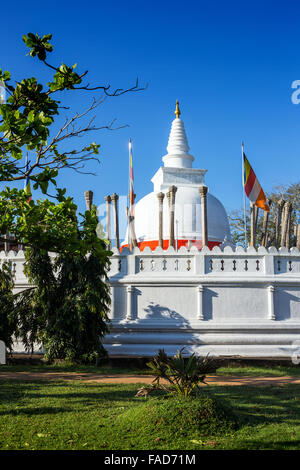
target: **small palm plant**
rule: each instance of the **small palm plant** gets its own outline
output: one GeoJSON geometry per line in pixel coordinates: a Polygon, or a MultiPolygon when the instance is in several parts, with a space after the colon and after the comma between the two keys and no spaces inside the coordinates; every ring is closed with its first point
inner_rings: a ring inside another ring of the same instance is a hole
{"type": "Polygon", "coordinates": [[[159,389],[178,394],[187,397],[196,393],[199,389],[199,384],[205,383],[205,378],[207,373],[215,372],[216,368],[216,363],[214,359],[208,357],[208,354],[205,358],[197,357],[194,353],[188,358],[183,357],[183,348],[173,357],[168,357],[164,350],[159,350],[158,355],[153,358],[147,365],[153,372],[155,377],[152,383],[151,387],[143,387],[139,389],[136,396],[143,396],[148,395],[151,391],[159,389]],[[170,384],[168,387],[161,383],[162,379],[170,384]]]}

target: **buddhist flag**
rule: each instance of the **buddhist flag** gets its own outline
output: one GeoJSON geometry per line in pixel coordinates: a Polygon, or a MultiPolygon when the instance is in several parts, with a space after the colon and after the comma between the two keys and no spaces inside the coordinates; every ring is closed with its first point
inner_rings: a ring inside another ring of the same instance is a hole
{"type": "MultiPolygon", "coordinates": [[[[28,202],[31,201],[31,189],[30,180],[28,176],[27,176],[25,180],[24,187],[24,192],[29,195],[28,202]]],[[[28,153],[26,157],[25,173],[27,173],[29,166],[28,157],[28,153]]]]}
{"type": "Polygon", "coordinates": [[[267,203],[266,197],[258,180],[244,152],[243,151],[244,173],[244,182],[243,180],[245,192],[247,196],[253,204],[265,211],[269,212],[270,209],[267,203]]]}

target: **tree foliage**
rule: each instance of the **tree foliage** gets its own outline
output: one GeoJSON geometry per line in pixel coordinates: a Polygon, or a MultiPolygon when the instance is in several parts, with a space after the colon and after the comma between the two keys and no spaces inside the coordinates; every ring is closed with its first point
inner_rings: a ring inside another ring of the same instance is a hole
{"type": "MultiPolygon", "coordinates": [[[[0,181],[7,182],[29,179],[32,188],[48,195],[49,187],[56,189],[52,202],[45,198],[35,201],[29,201],[28,194],[11,185],[0,191],[0,234],[11,232],[25,245],[46,248],[52,251],[73,250],[74,245],[78,245],[76,207],[71,198],[66,196],[64,189],[56,188],[56,178],[60,169],[69,168],[82,172],[90,159],[98,161],[100,144],[93,142],[87,145],[68,149],[66,143],[93,131],[104,129],[114,129],[113,122],[107,125],[98,127],[94,124],[94,117],[88,117],[93,110],[102,103],[105,98],[119,96],[127,92],[139,91],[138,82],[131,88],[111,90],[110,84],[91,87],[83,82],[88,72],[79,73],[75,71],[76,65],[70,66],[65,64],[53,65],[49,63],[48,57],[53,51],[50,34],[41,37],[37,34],[29,33],[22,38],[29,50],[29,56],[38,58],[40,62],[50,73],[47,84],[41,83],[34,77],[13,81],[9,72],[0,70],[0,84],[2,81],[7,97],[6,102],[0,104],[0,153],[0,181]],[[93,91],[98,89],[103,95],[97,100],[93,99],[87,109],[70,117],[66,116],[62,127],[58,129],[55,120],[66,107],[62,105],[60,99],[63,93],[79,93],[75,90],[93,91]],[[25,156],[28,152],[30,164],[24,165],[25,156]]],[[[83,215],[83,224],[86,224],[86,215],[83,215]]]]}
{"type": "Polygon", "coordinates": [[[105,352],[100,340],[108,330],[107,322],[108,320],[107,313],[110,302],[109,290],[108,285],[103,282],[105,278],[105,266],[97,253],[93,252],[83,259],[80,255],[61,254],[53,259],[45,250],[29,249],[27,253],[27,263],[26,268],[30,281],[38,287],[23,292],[23,304],[27,314],[21,318],[19,334],[27,348],[31,349],[34,343],[42,344],[46,351],[45,357],[49,360],[60,359],[82,362],[90,362],[103,356],[105,352]],[[26,324],[22,319],[26,317],[26,324]]]}
{"type": "Polygon", "coordinates": [[[0,191],[0,226],[1,242],[6,241],[6,233],[12,233],[17,243],[22,244],[26,251],[26,265],[25,272],[34,286],[23,293],[21,303],[12,294],[13,281],[6,266],[0,270],[1,307],[0,314],[0,335],[10,347],[13,332],[21,337],[29,349],[35,341],[42,342],[46,348],[48,358],[65,358],[86,361],[99,356],[103,351],[100,339],[107,330],[107,312],[109,304],[109,292],[106,282],[106,273],[109,263],[109,253],[104,242],[97,237],[96,230],[98,222],[95,208],[82,214],[78,214],[76,205],[65,189],[58,188],[56,181],[59,170],[67,168],[84,173],[87,162],[99,159],[99,143],[70,147],[66,143],[91,132],[103,129],[114,129],[114,122],[100,127],[95,125],[90,113],[108,97],[115,97],[130,92],[139,91],[138,80],[132,88],[111,90],[110,85],[99,85],[92,87],[84,82],[88,72],[77,73],[77,65],[51,64],[48,58],[52,51],[51,34],[43,35],[29,33],[23,36],[23,41],[29,49],[29,56],[37,58],[50,74],[47,83],[41,83],[35,76],[13,81],[9,72],[0,70],[0,81],[7,97],[6,102],[0,101],[0,181],[9,184],[0,191]],[[57,119],[62,117],[61,112],[69,109],[61,103],[60,99],[70,93],[78,93],[77,90],[92,91],[98,90],[103,93],[98,100],[94,98],[86,109],[70,117],[66,115],[63,126],[57,129],[57,119]],[[29,179],[32,190],[41,190],[43,197],[36,200],[24,190],[16,188],[14,182],[29,179]],[[28,164],[24,164],[26,154],[29,158],[28,164]],[[12,310],[14,322],[9,321],[12,310]],[[50,256],[50,252],[55,254],[54,258],[50,256]],[[53,194],[49,200],[49,191],[53,194]]]}
{"type": "Polygon", "coordinates": [[[17,324],[15,314],[16,305],[17,299],[13,293],[14,279],[12,266],[7,262],[2,264],[0,271],[0,338],[5,344],[8,350],[11,350],[12,347],[13,335],[16,331],[16,326],[17,324]]]}

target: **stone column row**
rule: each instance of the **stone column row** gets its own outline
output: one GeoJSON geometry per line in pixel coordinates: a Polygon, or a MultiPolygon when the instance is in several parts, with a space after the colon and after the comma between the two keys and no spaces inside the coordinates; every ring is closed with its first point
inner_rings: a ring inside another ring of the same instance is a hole
{"type": "MultiPolygon", "coordinates": [[[[177,190],[177,186],[171,186],[166,194],[168,200],[169,212],[169,246],[175,247],[175,199],[177,190]]],[[[201,208],[202,230],[202,247],[208,245],[208,235],[207,212],[207,194],[208,190],[207,186],[201,186],[199,189],[201,200],[201,208]]],[[[163,202],[165,195],[160,191],[157,195],[158,201],[158,235],[159,247],[163,248],[163,202]]]]}
{"type": "MultiPolygon", "coordinates": [[[[275,220],[275,235],[272,243],[277,247],[283,247],[290,248],[290,238],[292,226],[292,215],[293,209],[292,204],[288,201],[282,199],[277,202],[277,208],[275,220]]],[[[256,234],[258,214],[258,207],[251,203],[250,208],[250,246],[256,246],[256,234]]],[[[262,234],[260,242],[261,246],[267,247],[269,242],[268,237],[268,233],[269,212],[264,211],[262,234]]],[[[297,232],[295,227],[296,246],[300,245],[300,240],[297,239],[297,232]]],[[[271,206],[272,202],[269,198],[267,201],[268,205],[271,206]]]]}
{"type": "MultiPolygon", "coordinates": [[[[168,200],[169,212],[169,246],[175,247],[175,229],[174,225],[175,219],[175,198],[177,190],[177,186],[171,186],[166,194],[168,200]]],[[[158,235],[159,247],[163,248],[163,202],[165,194],[161,192],[157,193],[158,203],[158,235]]]]}
{"type": "MultiPolygon", "coordinates": [[[[119,230],[118,211],[118,207],[117,202],[119,198],[117,194],[114,193],[112,196],[109,195],[105,197],[106,205],[106,237],[109,243],[108,248],[111,249],[111,202],[113,202],[114,211],[115,233],[116,245],[119,249],[119,230]]],[[[93,192],[89,190],[84,192],[86,204],[86,208],[89,212],[91,210],[93,201],[93,192]]]]}
{"type": "MultiPolygon", "coordinates": [[[[119,250],[119,231],[118,208],[118,204],[117,204],[119,197],[115,192],[112,196],[105,196],[106,206],[106,217],[107,221],[106,228],[106,236],[109,243],[108,248],[111,249],[111,202],[113,202],[114,216],[115,237],[116,241],[116,245],[119,250]]],[[[86,209],[91,212],[93,200],[93,192],[90,190],[84,192],[86,204],[86,209]]]]}

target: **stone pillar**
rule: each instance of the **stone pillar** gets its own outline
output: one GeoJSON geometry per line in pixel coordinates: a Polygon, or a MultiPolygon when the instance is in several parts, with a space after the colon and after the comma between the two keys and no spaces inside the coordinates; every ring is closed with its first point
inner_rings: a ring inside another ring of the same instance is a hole
{"type": "Polygon", "coordinates": [[[166,194],[168,202],[169,212],[169,246],[171,246],[171,242],[172,226],[171,209],[171,200],[172,198],[171,193],[169,190],[166,194]]]}
{"type": "Polygon", "coordinates": [[[158,235],[159,243],[159,247],[163,248],[163,201],[165,196],[164,193],[161,192],[157,194],[157,195],[159,203],[159,231],[158,235]]]}
{"type": "Polygon", "coordinates": [[[255,228],[255,218],[256,212],[254,203],[251,202],[250,205],[250,246],[255,247],[256,241],[256,236],[255,238],[256,233],[255,228]]]}
{"type": "Polygon", "coordinates": [[[288,229],[289,221],[289,215],[291,208],[291,204],[290,202],[286,202],[284,206],[282,220],[281,242],[281,247],[286,246],[287,233],[288,229]]]}
{"type": "Polygon", "coordinates": [[[300,224],[299,224],[297,225],[296,226],[296,246],[300,251],[300,224]]]}
{"type": "Polygon", "coordinates": [[[86,207],[87,211],[91,211],[93,199],[93,192],[90,190],[86,191],[85,190],[84,196],[85,194],[86,207]]]}
{"type": "Polygon", "coordinates": [[[108,241],[108,248],[110,251],[111,245],[111,197],[112,196],[109,195],[105,196],[106,206],[106,237],[108,241]]]}
{"type": "Polygon", "coordinates": [[[204,289],[203,285],[198,285],[197,288],[197,319],[202,321],[204,320],[203,303],[203,293],[204,289]]]}
{"type": "Polygon", "coordinates": [[[118,250],[119,250],[120,246],[119,239],[119,227],[118,208],[118,201],[119,197],[115,192],[111,197],[111,199],[113,203],[114,221],[115,239],[115,245],[118,250]]]}
{"type": "Polygon", "coordinates": [[[175,203],[175,197],[177,190],[176,186],[171,186],[168,191],[167,195],[169,206],[169,246],[172,246],[175,250],[175,236],[174,223],[175,203]]]}
{"type": "Polygon", "coordinates": [[[208,245],[208,237],[207,216],[207,194],[208,190],[207,186],[200,186],[199,191],[201,199],[201,211],[202,231],[202,248],[208,245]]]}
{"type": "Polygon", "coordinates": [[[292,212],[293,208],[291,203],[287,208],[288,213],[287,216],[287,224],[285,240],[285,246],[288,250],[290,247],[290,240],[291,224],[291,220],[292,212]]]}
{"type": "Polygon", "coordinates": [[[276,218],[275,235],[275,239],[274,244],[278,249],[279,244],[280,230],[282,218],[282,212],[285,202],[282,198],[278,203],[278,206],[276,218]]]}
{"type": "Polygon", "coordinates": [[[126,289],[127,295],[127,306],[126,319],[128,320],[132,320],[133,318],[133,298],[134,288],[132,285],[128,285],[126,289]]]}
{"type": "Polygon", "coordinates": [[[269,285],[267,289],[268,289],[268,310],[269,308],[268,315],[270,320],[276,320],[274,309],[274,293],[275,289],[273,285],[269,285]]]}
{"type": "MultiPolygon", "coordinates": [[[[267,245],[268,236],[267,235],[268,222],[269,216],[269,212],[265,211],[264,212],[263,224],[261,242],[261,246],[266,247],[267,245]]],[[[267,199],[267,204],[268,204],[270,208],[271,206],[272,201],[267,199]]]]}
{"type": "Polygon", "coordinates": [[[255,238],[255,242],[256,240],[256,235],[257,227],[258,215],[259,209],[255,204],[254,209],[254,222],[255,238]]]}

